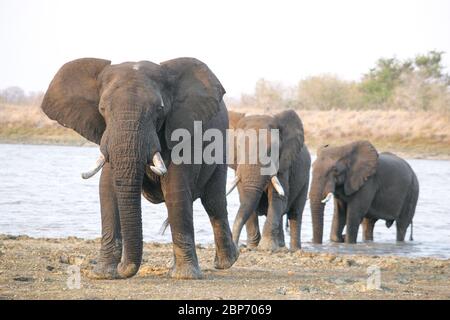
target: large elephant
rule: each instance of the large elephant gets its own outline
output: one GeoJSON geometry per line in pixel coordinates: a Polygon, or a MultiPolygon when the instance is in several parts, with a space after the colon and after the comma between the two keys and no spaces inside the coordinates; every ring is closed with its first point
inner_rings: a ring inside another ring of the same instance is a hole
{"type": "Polygon", "coordinates": [[[313,243],[322,243],[323,229],[323,216],[325,203],[334,196],[334,213],[330,239],[335,242],[344,242],[343,230],[346,225],[345,243],[356,243],[359,225],[363,222],[364,240],[373,240],[373,230],[375,223],[379,218],[385,220],[388,227],[395,221],[397,230],[397,241],[403,241],[408,227],[412,222],[419,194],[419,186],[417,178],[412,169],[406,161],[391,153],[379,153],[369,141],[358,141],[345,145],[336,147],[324,146],[318,150],[317,158],[313,165],[313,174],[310,192],[310,198],[313,228],[313,243]]]}
{"type": "Polygon", "coordinates": [[[214,232],[216,248],[215,268],[230,268],[238,257],[238,251],[233,242],[228,221],[225,196],[227,167],[225,163],[204,164],[174,163],[171,158],[171,150],[176,145],[171,136],[175,129],[183,129],[194,134],[194,121],[202,121],[203,132],[211,127],[220,130],[224,137],[228,124],[228,113],[222,98],[225,91],[217,78],[205,64],[193,58],[178,58],[158,64],[146,61],[130,62],[113,65],[108,60],[86,58],[68,62],[57,72],[46,93],[42,103],[42,109],[48,116],[100,146],[101,155],[94,168],[83,175],[86,179],[103,167],[99,185],[102,223],[102,235],[100,255],[92,276],[100,278],[125,278],[133,276],[140,267],[143,248],[141,213],[141,193],[152,203],[165,202],[172,234],[174,259],[170,274],[173,278],[200,278],[201,274],[195,249],[192,204],[199,197],[209,216],[214,232]]]}
{"type": "MultiPolygon", "coordinates": [[[[232,185],[231,189],[237,186],[239,192],[240,206],[233,227],[233,239],[237,246],[242,228],[246,225],[248,247],[257,247],[264,250],[273,251],[285,246],[282,222],[283,214],[287,213],[290,227],[290,249],[295,250],[301,248],[301,222],[308,191],[311,160],[308,149],[304,143],[304,135],[302,122],[294,110],[288,110],[272,116],[262,115],[245,116],[243,113],[229,112],[230,124],[230,129],[254,130],[258,132],[262,129],[279,129],[279,169],[274,175],[261,175],[261,163],[254,164],[246,163],[235,163],[230,166],[236,171],[236,178],[232,185]],[[258,215],[267,215],[261,238],[258,222],[258,215]]],[[[238,143],[234,147],[234,154],[238,153],[238,143]]]]}

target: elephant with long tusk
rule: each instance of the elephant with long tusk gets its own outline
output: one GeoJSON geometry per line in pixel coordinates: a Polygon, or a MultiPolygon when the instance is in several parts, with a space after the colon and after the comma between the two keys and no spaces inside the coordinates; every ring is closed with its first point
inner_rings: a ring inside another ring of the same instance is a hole
{"type": "MultiPolygon", "coordinates": [[[[270,181],[275,190],[277,191],[280,196],[284,196],[285,195],[284,190],[279,180],[276,176],[273,176],[270,181]]],[[[228,189],[226,195],[229,195],[234,189],[237,185],[239,181],[239,179],[237,176],[228,189]]]]}
{"type": "MultiPolygon", "coordinates": [[[[309,173],[311,162],[309,151],[304,143],[303,125],[297,114],[291,109],[272,116],[264,115],[250,116],[240,113],[229,111],[230,129],[239,130],[243,132],[253,131],[258,134],[266,130],[270,133],[272,128],[278,130],[279,143],[274,145],[278,147],[278,169],[271,174],[264,175],[261,170],[264,166],[260,161],[255,164],[238,161],[239,143],[238,139],[232,144],[234,151],[229,150],[236,157],[229,166],[236,171],[236,177],[228,187],[227,196],[236,186],[239,192],[240,206],[233,227],[233,239],[237,246],[241,231],[245,223],[247,234],[247,246],[273,251],[285,245],[282,222],[283,216],[286,212],[290,227],[290,250],[298,250],[301,246],[301,222],[308,191],[309,173]],[[261,237],[258,219],[259,214],[267,216],[261,237]]],[[[266,154],[272,154],[271,144],[267,143],[261,146],[267,147],[266,154]]],[[[244,148],[246,154],[244,158],[249,159],[248,155],[251,151],[246,144],[244,148]]]]}
{"type": "MultiPolygon", "coordinates": [[[[167,169],[161,156],[159,152],[156,152],[153,158],[153,164],[155,165],[149,165],[145,168],[147,169],[148,168],[153,172],[159,176],[163,176],[167,173],[167,169]]],[[[96,162],[94,167],[91,169],[87,171],[82,173],[81,175],[83,179],[88,179],[94,176],[104,165],[106,161],[104,156],[100,155],[96,162]]]]}
{"type": "MultiPolygon", "coordinates": [[[[100,195],[102,230],[100,255],[90,277],[102,279],[128,278],[136,274],[141,264],[143,249],[143,235],[141,215],[141,195],[153,203],[166,203],[173,244],[174,262],[169,275],[175,278],[196,279],[202,276],[197,257],[194,239],[193,213],[192,202],[199,196],[211,220],[217,247],[214,267],[221,269],[230,268],[236,260],[239,253],[233,241],[228,221],[225,194],[227,167],[224,162],[195,164],[172,161],[171,153],[178,141],[172,141],[172,133],[179,128],[194,136],[194,122],[200,121],[205,131],[210,128],[220,131],[225,139],[228,126],[228,114],[223,99],[225,91],[220,82],[206,64],[194,58],[179,58],[157,64],[147,61],[112,64],[109,60],[86,58],[72,61],[62,66],[53,79],[44,97],[41,107],[47,116],[65,126],[71,128],[84,137],[100,146],[100,156],[91,170],[81,173],[84,179],[90,178],[101,170],[100,183],[100,195]]],[[[221,153],[227,153],[224,146],[221,153]]]]}

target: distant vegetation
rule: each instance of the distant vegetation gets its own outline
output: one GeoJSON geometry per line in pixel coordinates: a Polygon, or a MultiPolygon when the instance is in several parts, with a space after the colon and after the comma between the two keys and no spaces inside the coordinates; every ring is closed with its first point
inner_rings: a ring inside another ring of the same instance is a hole
{"type": "Polygon", "coordinates": [[[374,67],[365,74],[360,81],[347,81],[333,75],[320,75],[303,79],[294,87],[285,87],[277,83],[261,79],[256,84],[253,94],[243,94],[240,99],[230,99],[228,104],[234,108],[257,108],[266,111],[275,108],[292,108],[298,110],[331,110],[335,109],[356,110],[404,110],[450,112],[450,76],[445,72],[442,62],[443,52],[431,51],[426,54],[419,55],[412,59],[402,60],[395,58],[381,58],[376,62],[374,67]]]}
{"type": "MultiPolygon", "coordinates": [[[[285,108],[293,108],[299,113],[304,125],[307,145],[313,150],[324,143],[339,144],[361,139],[371,140],[380,151],[393,151],[416,157],[450,158],[450,76],[444,72],[441,52],[432,51],[427,54],[403,61],[394,58],[378,60],[373,68],[358,81],[345,81],[335,76],[327,75],[315,76],[301,80],[296,87],[287,88],[273,82],[262,80],[258,81],[253,94],[243,94],[240,99],[228,99],[227,106],[249,114],[275,112],[285,108]]],[[[21,88],[11,87],[0,91],[0,142],[85,145],[87,141],[72,130],[63,127],[48,118],[39,107],[43,93],[25,93],[21,88]]]]}
{"type": "Polygon", "coordinates": [[[19,105],[29,106],[36,105],[40,105],[43,97],[43,92],[30,92],[26,93],[23,89],[17,86],[11,86],[0,91],[0,104],[19,105]]]}

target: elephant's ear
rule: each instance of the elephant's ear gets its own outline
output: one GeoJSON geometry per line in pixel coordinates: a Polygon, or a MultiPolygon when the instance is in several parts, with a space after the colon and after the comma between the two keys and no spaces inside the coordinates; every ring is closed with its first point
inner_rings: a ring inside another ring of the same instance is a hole
{"type": "Polygon", "coordinates": [[[236,112],[232,111],[228,111],[229,123],[229,128],[234,129],[238,128],[237,127],[238,122],[244,117],[245,117],[245,113],[236,112]]]}
{"type": "Polygon", "coordinates": [[[378,161],[378,153],[374,146],[369,141],[358,141],[353,144],[347,157],[347,164],[348,168],[347,177],[345,181],[344,188],[346,195],[350,195],[359,190],[367,179],[376,172],[378,161]]]}
{"type": "MultiPolygon", "coordinates": [[[[162,70],[167,80],[166,84],[172,97],[172,108],[166,119],[165,126],[165,134],[168,148],[172,149],[177,142],[171,140],[171,134],[176,129],[182,128],[187,129],[193,136],[194,130],[194,121],[199,121],[206,122],[219,112],[224,105],[222,99],[225,91],[218,79],[205,63],[193,58],[178,58],[161,63],[162,70]]],[[[203,125],[204,130],[206,125],[203,125]]]]}
{"type": "Polygon", "coordinates": [[[304,132],[303,125],[301,120],[295,111],[291,110],[287,110],[275,115],[276,122],[280,133],[280,153],[279,172],[283,172],[287,170],[291,165],[302,148],[304,144],[304,132]]]}
{"type": "Polygon", "coordinates": [[[105,122],[98,109],[99,99],[99,84],[96,79],[100,73],[111,62],[106,60],[90,58],[84,58],[69,62],[62,66],[53,79],[43,99],[41,106],[42,110],[50,119],[55,120],[62,125],[70,128],[74,130],[82,136],[95,143],[99,144],[103,133],[105,129],[105,122]]]}

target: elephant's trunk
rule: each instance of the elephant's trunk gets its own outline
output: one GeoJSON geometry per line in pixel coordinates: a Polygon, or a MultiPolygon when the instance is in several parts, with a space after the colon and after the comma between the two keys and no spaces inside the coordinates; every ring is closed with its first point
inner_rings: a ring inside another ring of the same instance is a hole
{"type": "Polygon", "coordinates": [[[119,212],[123,246],[122,260],[118,267],[118,272],[119,276],[125,278],[130,277],[137,273],[141,264],[143,245],[141,210],[141,193],[145,169],[152,155],[159,151],[159,142],[153,143],[148,133],[144,135],[138,131],[123,130],[111,137],[109,145],[109,158],[113,171],[114,187],[116,195],[119,212]]]}
{"type": "Polygon", "coordinates": [[[313,243],[321,244],[323,240],[324,214],[325,202],[323,202],[324,196],[324,192],[326,196],[332,190],[325,191],[325,181],[323,181],[318,178],[314,177],[312,181],[310,192],[310,203],[312,219],[313,233],[313,243]]]}
{"type": "Polygon", "coordinates": [[[324,210],[325,205],[319,201],[315,201],[310,198],[311,212],[312,216],[313,234],[313,243],[320,244],[321,244],[323,240],[324,210]]]}
{"type": "Polygon", "coordinates": [[[233,225],[233,240],[237,247],[239,240],[241,231],[243,227],[251,215],[256,209],[260,200],[262,194],[262,190],[255,188],[246,188],[242,187],[242,191],[239,189],[240,202],[240,206],[233,225]]]}
{"type": "Polygon", "coordinates": [[[114,176],[115,184],[115,188],[118,204],[123,244],[123,251],[122,260],[118,268],[118,272],[120,276],[125,278],[133,276],[138,270],[141,264],[142,252],[142,238],[141,201],[141,191],[144,172],[144,162],[140,162],[135,159],[128,159],[135,164],[125,163],[114,163],[114,176]]]}

